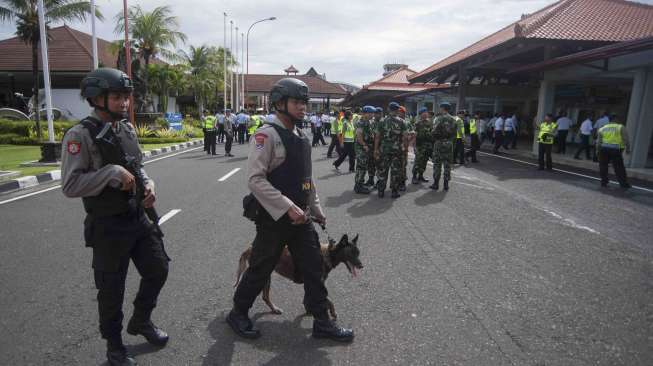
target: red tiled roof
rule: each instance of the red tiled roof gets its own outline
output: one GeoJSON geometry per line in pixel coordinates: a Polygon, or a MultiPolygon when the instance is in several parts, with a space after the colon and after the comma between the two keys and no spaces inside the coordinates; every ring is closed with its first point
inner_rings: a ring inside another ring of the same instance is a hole
{"type": "Polygon", "coordinates": [[[512,24],[431,66],[424,70],[411,76],[408,80],[413,80],[421,76],[458,62],[516,38],[617,42],[653,36],[653,6],[639,3],[621,0],[561,0],[542,9],[512,24]]]}
{"type": "MultiPolygon", "coordinates": [[[[300,80],[304,82],[308,85],[310,94],[313,95],[317,94],[324,95],[328,95],[340,97],[345,97],[348,92],[337,84],[331,83],[318,77],[306,75],[293,75],[292,77],[300,80]]],[[[247,92],[269,93],[273,85],[279,80],[288,77],[288,75],[276,75],[254,74],[245,75],[245,88],[247,92]]]]}
{"type": "Polygon", "coordinates": [[[290,73],[298,73],[298,70],[292,65],[291,65],[286,69],[284,70],[285,72],[290,73]]]}
{"type": "Polygon", "coordinates": [[[363,86],[363,89],[372,90],[404,91],[420,91],[428,88],[437,86],[437,84],[410,84],[408,80],[411,75],[416,73],[405,65],[380,79],[363,86]]]}
{"type": "MultiPolygon", "coordinates": [[[[49,30],[48,53],[51,72],[86,72],[92,70],[92,56],[91,35],[76,30],[64,25],[49,30]]],[[[16,37],[0,41],[0,54],[6,56],[0,58],[0,71],[31,71],[32,65],[31,47],[16,37]]],[[[101,64],[107,67],[115,67],[117,56],[110,53],[111,42],[98,38],[98,57],[101,64]]],[[[40,51],[39,46],[39,70],[41,70],[40,51]]]]}

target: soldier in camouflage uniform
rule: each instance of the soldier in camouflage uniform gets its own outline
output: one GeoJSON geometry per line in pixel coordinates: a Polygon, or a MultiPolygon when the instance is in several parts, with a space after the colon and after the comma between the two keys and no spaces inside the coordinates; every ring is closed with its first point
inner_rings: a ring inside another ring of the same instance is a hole
{"type": "Polygon", "coordinates": [[[432,135],[433,123],[429,116],[428,109],[423,107],[419,111],[419,120],[415,126],[416,141],[415,148],[415,157],[412,174],[412,184],[417,184],[420,182],[428,182],[428,179],[424,178],[423,174],[426,168],[428,161],[432,156],[433,152],[433,140],[432,135]]]}
{"type": "Polygon", "coordinates": [[[439,181],[441,173],[442,165],[444,165],[444,191],[449,189],[448,183],[450,179],[451,166],[453,162],[453,146],[456,135],[456,122],[454,117],[449,114],[452,106],[448,103],[442,103],[440,106],[440,115],[435,119],[432,132],[434,143],[433,147],[434,175],[434,182],[429,188],[439,190],[439,181]]]}
{"type": "Polygon", "coordinates": [[[372,158],[372,151],[374,142],[372,126],[373,115],[376,111],[374,107],[370,106],[365,106],[362,110],[363,113],[360,119],[356,124],[355,137],[355,146],[356,166],[355,183],[354,192],[361,194],[369,194],[370,192],[369,188],[365,186],[365,177],[372,158]]]}
{"type": "Polygon", "coordinates": [[[413,120],[410,116],[406,118],[406,110],[404,106],[400,106],[399,113],[399,118],[403,119],[406,126],[407,132],[407,137],[406,148],[402,156],[402,166],[401,171],[402,177],[400,186],[399,191],[406,191],[407,172],[408,152],[408,148],[414,141],[415,132],[413,122],[413,120]]]}
{"type": "MultiPolygon", "coordinates": [[[[378,170],[377,168],[379,163],[374,156],[373,151],[370,155],[370,158],[368,162],[368,174],[369,178],[365,185],[372,189],[376,188],[374,177],[375,177],[378,170]]],[[[375,133],[376,127],[380,122],[383,118],[383,108],[379,107],[375,107],[375,116],[371,121],[370,119],[372,135],[372,140],[374,140],[375,133]]]]}
{"type": "Polygon", "coordinates": [[[376,128],[374,147],[375,159],[380,160],[378,188],[378,195],[381,199],[384,195],[389,172],[391,175],[390,187],[392,191],[392,198],[397,198],[400,196],[398,192],[403,178],[401,171],[402,165],[402,155],[405,153],[407,145],[407,129],[406,124],[402,119],[398,117],[399,104],[392,101],[389,105],[390,114],[379,123],[376,128]]]}

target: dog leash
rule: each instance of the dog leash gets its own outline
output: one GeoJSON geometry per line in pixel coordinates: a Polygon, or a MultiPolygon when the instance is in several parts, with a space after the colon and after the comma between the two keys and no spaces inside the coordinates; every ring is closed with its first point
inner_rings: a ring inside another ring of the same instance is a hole
{"type": "Polygon", "coordinates": [[[331,245],[335,245],[336,243],[336,241],[331,237],[325,224],[323,223],[319,223],[316,221],[316,217],[312,216],[310,218],[320,226],[327,236],[328,243],[331,245]]]}

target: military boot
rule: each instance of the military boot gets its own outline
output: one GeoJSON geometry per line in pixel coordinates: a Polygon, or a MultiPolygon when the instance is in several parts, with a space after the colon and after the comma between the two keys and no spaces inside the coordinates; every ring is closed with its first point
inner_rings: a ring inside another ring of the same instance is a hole
{"type": "Polygon", "coordinates": [[[255,328],[252,322],[248,316],[246,312],[239,311],[233,308],[226,318],[227,322],[234,331],[236,333],[240,336],[244,338],[253,339],[259,338],[261,334],[259,330],[255,328]]]}
{"type": "Polygon", "coordinates": [[[354,188],[355,193],[362,194],[369,194],[370,192],[369,188],[368,188],[362,184],[358,183],[357,183],[354,188]]]}
{"type": "Polygon", "coordinates": [[[124,345],[120,336],[107,339],[107,350],[106,354],[108,363],[111,366],[133,366],[137,365],[136,360],[130,355],[128,353],[124,345]]]}
{"type": "Polygon", "coordinates": [[[366,183],[364,185],[371,187],[374,187],[375,186],[374,177],[372,177],[370,176],[366,183]]]}
{"type": "Polygon", "coordinates": [[[413,175],[411,182],[414,185],[419,184],[420,181],[419,180],[417,176],[415,175],[413,175]]]}
{"type": "Polygon", "coordinates": [[[433,184],[428,188],[430,188],[436,191],[439,189],[439,178],[437,179],[435,179],[433,184]]]}
{"type": "Polygon", "coordinates": [[[312,337],[317,338],[325,338],[340,342],[351,342],[354,338],[354,334],[353,330],[345,328],[339,326],[333,321],[329,319],[319,319],[315,318],[313,324],[312,337]]]}
{"type": "Polygon", "coordinates": [[[165,346],[169,338],[168,334],[154,325],[150,318],[150,311],[142,312],[135,310],[134,314],[130,320],[127,327],[127,333],[133,335],[143,335],[150,344],[161,347],[165,346]]]}
{"type": "Polygon", "coordinates": [[[377,193],[379,198],[384,198],[384,190],[379,189],[377,193]]]}
{"type": "Polygon", "coordinates": [[[429,181],[428,179],[423,176],[423,174],[420,174],[418,178],[419,181],[421,182],[428,183],[429,181]]]}
{"type": "Polygon", "coordinates": [[[391,197],[394,198],[399,198],[400,196],[399,192],[395,189],[393,189],[392,192],[391,197]]]}
{"type": "Polygon", "coordinates": [[[444,190],[447,191],[449,190],[448,180],[444,180],[444,190]]]}
{"type": "Polygon", "coordinates": [[[399,187],[399,191],[405,192],[406,190],[406,186],[405,182],[401,182],[403,183],[400,183],[399,187]]]}

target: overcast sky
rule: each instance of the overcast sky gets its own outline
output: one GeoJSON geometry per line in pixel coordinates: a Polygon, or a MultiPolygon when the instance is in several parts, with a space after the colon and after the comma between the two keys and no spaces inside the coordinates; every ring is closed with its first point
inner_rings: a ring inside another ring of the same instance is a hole
{"type": "MultiPolygon", "coordinates": [[[[180,30],[189,37],[186,46],[203,44],[219,46],[223,44],[223,12],[240,28],[239,33],[246,33],[249,26],[259,19],[276,16],[278,20],[259,23],[250,31],[249,50],[249,73],[281,74],[291,63],[303,74],[312,66],[320,73],[325,73],[328,80],[349,82],[360,86],[381,77],[383,63],[407,63],[412,69],[419,71],[482,38],[519,19],[522,14],[534,12],[554,1],[548,0],[377,0],[370,1],[356,0],[234,0],[190,0],[178,1],[154,0],[130,0],[129,5],[138,4],[148,11],[157,6],[168,4],[180,21],[180,30]]],[[[108,40],[114,40],[121,37],[113,33],[115,14],[122,10],[122,0],[97,0],[106,21],[98,23],[98,36],[108,40]]],[[[13,23],[0,24],[0,39],[11,37],[15,31],[13,23]]],[[[69,24],[75,28],[90,33],[90,21],[85,24],[69,24]]],[[[229,23],[227,23],[227,42],[229,42],[229,23]]],[[[641,1],[652,5],[653,0],[641,1]]]]}

